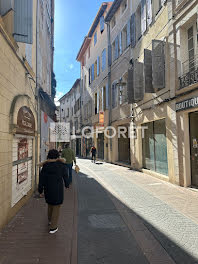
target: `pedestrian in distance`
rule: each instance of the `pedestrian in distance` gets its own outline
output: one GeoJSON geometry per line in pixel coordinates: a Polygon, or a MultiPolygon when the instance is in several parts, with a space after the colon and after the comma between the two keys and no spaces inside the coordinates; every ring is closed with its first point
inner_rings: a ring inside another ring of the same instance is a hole
{"type": "Polygon", "coordinates": [[[67,143],[66,142],[65,147],[62,152],[62,156],[66,161],[66,167],[69,177],[69,184],[72,184],[72,172],[73,162],[74,162],[76,166],[76,160],[74,152],[70,147],[70,145],[71,144],[67,143]]]}
{"type": "Polygon", "coordinates": [[[43,168],[42,169],[40,174],[39,181],[38,191],[42,197],[43,192],[44,190],[44,195],[46,202],[48,205],[48,222],[50,230],[49,231],[50,234],[56,233],[58,230],[58,222],[61,204],[63,203],[64,198],[64,186],[66,187],[65,188],[69,188],[69,184],[67,171],[65,169],[65,160],[60,158],[59,157],[59,153],[57,150],[53,149],[48,152],[47,160],[38,165],[43,168]]]}
{"type": "Polygon", "coordinates": [[[96,153],[97,151],[94,145],[93,145],[91,149],[92,158],[92,162],[94,162],[95,164],[96,160],[96,153]]]}

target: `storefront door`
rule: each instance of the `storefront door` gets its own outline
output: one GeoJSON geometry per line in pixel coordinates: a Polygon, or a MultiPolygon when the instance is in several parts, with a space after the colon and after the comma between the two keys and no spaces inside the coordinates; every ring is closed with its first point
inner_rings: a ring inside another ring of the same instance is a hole
{"type": "Polygon", "coordinates": [[[99,133],[98,136],[97,143],[98,141],[97,152],[97,156],[98,158],[103,160],[104,158],[104,133],[99,133]]]}
{"type": "Polygon", "coordinates": [[[118,157],[119,161],[125,163],[130,164],[130,140],[128,136],[128,126],[127,128],[127,132],[125,133],[125,137],[121,134],[119,139],[118,137],[118,157]]]}
{"type": "Polygon", "coordinates": [[[198,112],[194,112],[189,115],[190,125],[190,136],[191,154],[191,165],[192,181],[192,185],[198,187],[198,131],[197,127],[198,123],[198,112]]]}

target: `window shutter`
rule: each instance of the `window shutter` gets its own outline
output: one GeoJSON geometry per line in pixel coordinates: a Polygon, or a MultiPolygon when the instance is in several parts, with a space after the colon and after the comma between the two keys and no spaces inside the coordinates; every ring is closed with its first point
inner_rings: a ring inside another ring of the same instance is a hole
{"type": "Polygon", "coordinates": [[[106,49],[104,49],[102,53],[102,71],[104,71],[106,67],[106,49]]]}
{"type": "Polygon", "coordinates": [[[107,82],[106,85],[106,109],[109,109],[109,87],[107,82]]]}
{"type": "Polygon", "coordinates": [[[163,89],[165,86],[165,57],[164,42],[159,40],[153,40],[152,43],[152,73],[153,85],[154,89],[163,89]]]}
{"type": "Polygon", "coordinates": [[[100,28],[101,34],[104,30],[104,16],[101,16],[100,19],[100,28]]]}
{"type": "Polygon", "coordinates": [[[128,102],[129,104],[134,103],[134,69],[132,68],[128,70],[128,74],[127,89],[127,96],[128,102]]]}
{"type": "Polygon", "coordinates": [[[120,56],[122,53],[122,32],[120,32],[119,37],[119,46],[120,56]]]}
{"type": "Polygon", "coordinates": [[[92,75],[91,80],[93,83],[94,79],[94,64],[92,64],[92,75]]]}
{"type": "Polygon", "coordinates": [[[143,63],[136,61],[134,61],[134,99],[136,102],[139,101],[143,100],[144,96],[144,90],[143,73],[143,63]]]}
{"type": "Polygon", "coordinates": [[[108,47],[108,66],[111,66],[112,62],[112,47],[110,44],[108,47]]]}
{"type": "Polygon", "coordinates": [[[152,0],[146,0],[147,8],[147,25],[149,26],[152,22],[152,0]]]}
{"type": "Polygon", "coordinates": [[[144,81],[145,93],[154,93],[154,91],[152,81],[152,51],[147,49],[144,49],[144,81]]]}
{"type": "Polygon", "coordinates": [[[99,112],[99,98],[100,100],[99,96],[99,92],[97,92],[97,115],[99,112]]]}
{"type": "Polygon", "coordinates": [[[91,69],[89,67],[89,84],[91,84],[91,69]]]}
{"type": "Polygon", "coordinates": [[[116,60],[119,56],[119,37],[117,36],[115,40],[115,58],[116,60]]]}
{"type": "Polygon", "coordinates": [[[145,1],[147,0],[141,0],[141,34],[143,35],[146,30],[147,26],[146,9],[146,3],[145,1]]]}
{"type": "Polygon", "coordinates": [[[135,17],[135,13],[134,13],[131,18],[131,41],[132,47],[135,47],[136,43],[136,30],[135,17]]]}
{"type": "Polygon", "coordinates": [[[131,28],[130,19],[127,24],[127,48],[131,43],[131,28]]]}
{"type": "Polygon", "coordinates": [[[17,42],[21,42],[31,44],[33,43],[33,0],[15,0],[14,3],[14,31],[13,35],[15,39],[17,42]]]}
{"type": "Polygon", "coordinates": [[[4,15],[12,9],[13,9],[14,5],[13,4],[13,0],[0,0],[0,15],[2,16],[4,15]]]}
{"type": "Polygon", "coordinates": [[[98,55],[97,60],[97,76],[99,76],[100,72],[100,57],[98,55]]]}

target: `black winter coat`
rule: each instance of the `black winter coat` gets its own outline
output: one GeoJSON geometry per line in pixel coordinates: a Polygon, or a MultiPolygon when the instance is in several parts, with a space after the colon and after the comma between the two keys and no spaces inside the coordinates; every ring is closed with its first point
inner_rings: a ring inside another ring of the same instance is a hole
{"type": "Polygon", "coordinates": [[[40,174],[38,190],[40,194],[44,192],[46,203],[50,204],[51,205],[59,205],[63,203],[64,197],[64,186],[69,189],[69,184],[66,166],[64,163],[64,159],[59,159],[55,160],[48,160],[43,163],[43,167],[40,174]]]}

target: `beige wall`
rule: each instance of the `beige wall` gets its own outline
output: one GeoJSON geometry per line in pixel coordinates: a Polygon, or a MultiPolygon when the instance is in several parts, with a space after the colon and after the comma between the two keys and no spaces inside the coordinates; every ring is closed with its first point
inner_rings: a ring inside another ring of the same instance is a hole
{"type": "MultiPolygon", "coordinates": [[[[22,95],[16,102],[13,115],[13,123],[16,124],[17,114],[20,107],[27,106],[32,110],[36,121],[36,115],[35,108],[36,104],[34,95],[35,91],[35,83],[28,78],[27,71],[34,80],[35,78],[35,40],[36,18],[36,1],[34,1],[34,10],[33,33],[34,31],[33,58],[32,65],[33,69],[25,62],[22,61],[25,56],[25,44],[18,44],[18,47],[14,40],[5,29],[5,25],[0,16],[0,94],[0,229],[10,220],[25,203],[32,193],[34,184],[34,177],[35,159],[33,159],[32,190],[26,195],[11,209],[12,191],[12,156],[13,140],[14,136],[11,132],[10,127],[10,112],[13,99],[18,95],[22,95]]],[[[34,138],[33,146],[35,147],[35,138],[34,138]]],[[[35,149],[33,147],[34,156],[35,156],[35,149]]],[[[6,18],[5,23],[9,22],[6,18]]]]}

